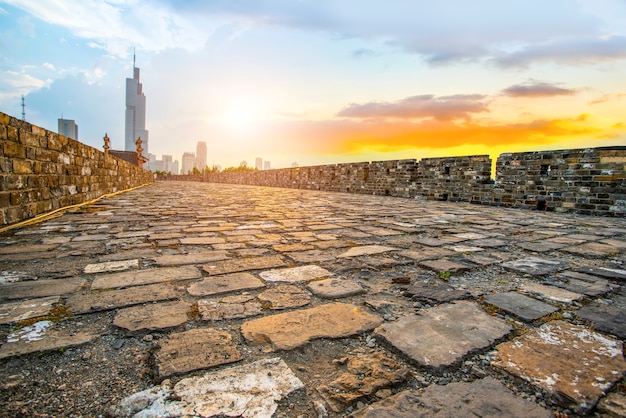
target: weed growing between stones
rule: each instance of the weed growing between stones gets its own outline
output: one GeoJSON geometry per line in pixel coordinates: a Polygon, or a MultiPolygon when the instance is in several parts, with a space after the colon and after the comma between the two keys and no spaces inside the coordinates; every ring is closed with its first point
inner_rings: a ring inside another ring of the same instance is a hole
{"type": "Polygon", "coordinates": [[[71,318],[72,316],[69,305],[65,305],[59,304],[52,307],[48,314],[43,316],[22,320],[17,322],[15,326],[15,330],[28,326],[30,326],[38,322],[43,321],[59,322],[65,319],[71,318]]]}

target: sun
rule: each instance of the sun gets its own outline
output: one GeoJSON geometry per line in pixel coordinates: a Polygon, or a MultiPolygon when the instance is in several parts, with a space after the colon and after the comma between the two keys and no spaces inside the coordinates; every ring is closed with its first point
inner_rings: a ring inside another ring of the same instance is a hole
{"type": "Polygon", "coordinates": [[[221,119],[226,129],[234,133],[247,133],[253,130],[260,120],[261,114],[261,109],[255,101],[247,99],[249,100],[239,100],[226,105],[221,119]]]}

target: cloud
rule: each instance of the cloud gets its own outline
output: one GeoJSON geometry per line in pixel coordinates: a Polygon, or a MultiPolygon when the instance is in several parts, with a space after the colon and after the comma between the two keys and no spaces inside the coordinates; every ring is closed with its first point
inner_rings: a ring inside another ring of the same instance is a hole
{"type": "Polygon", "coordinates": [[[604,94],[598,98],[587,103],[590,105],[594,105],[613,101],[616,101],[626,97],[626,94],[622,93],[617,93],[613,94],[604,94]]]}
{"type": "Polygon", "coordinates": [[[445,121],[458,119],[469,120],[474,113],[490,112],[486,101],[486,96],[477,94],[469,95],[457,95],[436,97],[432,95],[421,95],[409,97],[395,102],[372,102],[364,104],[350,104],[339,112],[336,116],[363,119],[414,119],[431,118],[436,120],[445,121]]]}
{"type": "Polygon", "coordinates": [[[8,70],[0,70],[0,77],[3,81],[0,85],[0,100],[10,99],[44,87],[50,84],[50,80],[45,80],[39,79],[27,74],[8,70]]]}
{"type": "Polygon", "coordinates": [[[576,90],[558,87],[554,84],[534,80],[530,80],[523,84],[518,84],[505,88],[502,93],[507,96],[512,97],[535,98],[540,97],[563,96],[572,95],[576,94],[576,90]]]}
{"type": "Polygon", "coordinates": [[[584,65],[593,65],[599,62],[622,60],[626,59],[626,36],[616,36],[609,37],[571,38],[563,40],[530,44],[515,52],[500,55],[495,57],[495,63],[502,67],[528,67],[531,63],[542,62],[550,62],[565,65],[579,66],[584,65]]]}

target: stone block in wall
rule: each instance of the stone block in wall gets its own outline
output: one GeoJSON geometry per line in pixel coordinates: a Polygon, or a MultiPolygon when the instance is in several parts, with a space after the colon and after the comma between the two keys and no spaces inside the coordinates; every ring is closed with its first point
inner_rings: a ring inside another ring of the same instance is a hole
{"type": "Polygon", "coordinates": [[[22,159],[26,158],[26,150],[25,146],[16,142],[6,140],[2,142],[2,148],[4,156],[8,158],[15,158],[22,159]]]}

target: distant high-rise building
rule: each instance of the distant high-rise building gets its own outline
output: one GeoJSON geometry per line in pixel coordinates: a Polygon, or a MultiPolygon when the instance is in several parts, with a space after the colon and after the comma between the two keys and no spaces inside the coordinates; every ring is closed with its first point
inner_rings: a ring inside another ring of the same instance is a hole
{"type": "Polygon", "coordinates": [[[255,168],[258,170],[263,170],[263,159],[261,157],[257,157],[255,161],[255,168]]]}
{"type": "Polygon", "coordinates": [[[58,132],[59,134],[71,139],[78,140],[78,125],[76,125],[75,121],[67,119],[59,118],[58,121],[58,132]]]}
{"type": "Polygon", "coordinates": [[[195,153],[191,153],[185,152],[182,156],[182,170],[181,174],[188,174],[193,171],[193,170],[196,166],[196,158],[194,154],[195,153]]]}
{"type": "Polygon", "coordinates": [[[136,151],[135,143],[139,137],[142,141],[143,155],[147,157],[149,150],[149,134],[146,128],[146,97],[142,90],[142,85],[140,82],[140,69],[135,66],[135,56],[133,56],[133,78],[126,78],[126,102],[125,125],[125,151],[136,151]]]}
{"type": "Polygon", "coordinates": [[[196,166],[199,170],[203,170],[206,168],[207,162],[206,163],[207,155],[207,147],[206,142],[200,141],[197,143],[196,154],[196,166]]]}
{"type": "Polygon", "coordinates": [[[271,168],[271,162],[269,161],[264,161],[264,170],[270,170],[271,168]]]}

